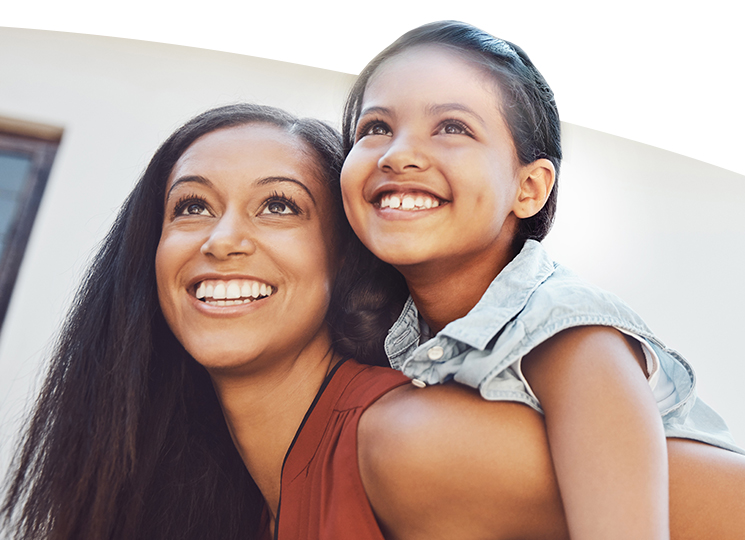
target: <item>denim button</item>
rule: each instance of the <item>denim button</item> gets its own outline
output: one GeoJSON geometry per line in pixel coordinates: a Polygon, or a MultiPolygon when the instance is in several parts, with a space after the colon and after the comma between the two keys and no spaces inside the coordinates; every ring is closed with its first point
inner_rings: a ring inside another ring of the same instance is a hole
{"type": "Polygon", "coordinates": [[[426,383],[424,381],[415,378],[411,381],[413,385],[419,388],[423,388],[426,387],[426,383]]]}
{"type": "Polygon", "coordinates": [[[436,360],[440,359],[444,355],[444,351],[442,347],[440,346],[434,346],[428,350],[427,355],[430,360],[436,360]]]}

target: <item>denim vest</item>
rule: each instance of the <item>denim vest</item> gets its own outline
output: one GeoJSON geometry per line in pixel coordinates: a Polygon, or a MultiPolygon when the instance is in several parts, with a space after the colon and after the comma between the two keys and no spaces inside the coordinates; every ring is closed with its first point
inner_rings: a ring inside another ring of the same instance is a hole
{"type": "Polygon", "coordinates": [[[540,404],[528,384],[521,370],[521,359],[540,343],[567,328],[590,325],[609,326],[639,340],[646,356],[650,381],[662,418],[666,436],[692,439],[744,454],[744,450],[736,445],[723,419],[696,396],[696,376],[684,358],[658,340],[638,315],[616,296],[584,282],[567,269],[553,262],[539,242],[528,240],[518,256],[500,272],[474,308],[464,317],[450,323],[435,336],[420,345],[421,331],[418,311],[410,297],[400,317],[390,330],[385,341],[385,349],[392,366],[411,378],[427,384],[435,384],[453,380],[478,389],[486,400],[521,402],[542,413],[540,404]]]}

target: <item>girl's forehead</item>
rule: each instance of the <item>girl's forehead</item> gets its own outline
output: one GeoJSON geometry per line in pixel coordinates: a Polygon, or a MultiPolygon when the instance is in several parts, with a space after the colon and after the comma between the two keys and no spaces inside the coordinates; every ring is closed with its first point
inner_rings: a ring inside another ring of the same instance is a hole
{"type": "Polygon", "coordinates": [[[472,53],[442,44],[426,44],[411,47],[383,61],[371,76],[366,86],[362,102],[363,108],[370,97],[384,93],[390,95],[415,87],[420,93],[424,88],[428,94],[434,97],[440,96],[445,100],[450,95],[459,94],[462,98],[466,94],[457,90],[464,90],[474,94],[478,92],[487,93],[498,110],[502,102],[500,88],[496,78],[482,61],[472,53]]]}

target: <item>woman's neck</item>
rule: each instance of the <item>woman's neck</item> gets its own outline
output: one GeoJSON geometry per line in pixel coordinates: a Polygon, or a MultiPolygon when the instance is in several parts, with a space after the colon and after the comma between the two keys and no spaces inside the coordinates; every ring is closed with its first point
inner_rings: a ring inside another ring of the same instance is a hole
{"type": "Polygon", "coordinates": [[[250,374],[211,373],[212,380],[233,440],[249,472],[261,491],[273,519],[276,515],[279,500],[282,465],[287,451],[306,413],[328,373],[340,359],[331,349],[328,333],[324,330],[324,336],[315,340],[299,353],[290,358],[276,359],[264,369],[255,371],[250,374]]]}

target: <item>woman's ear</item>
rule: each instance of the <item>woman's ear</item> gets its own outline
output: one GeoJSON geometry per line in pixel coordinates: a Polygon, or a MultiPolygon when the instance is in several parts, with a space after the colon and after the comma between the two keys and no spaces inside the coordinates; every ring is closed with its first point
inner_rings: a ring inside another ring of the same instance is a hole
{"type": "Polygon", "coordinates": [[[519,187],[513,208],[514,214],[521,219],[532,217],[542,209],[552,190],[555,180],[556,172],[553,164],[549,159],[542,158],[519,168],[519,187]]]}

